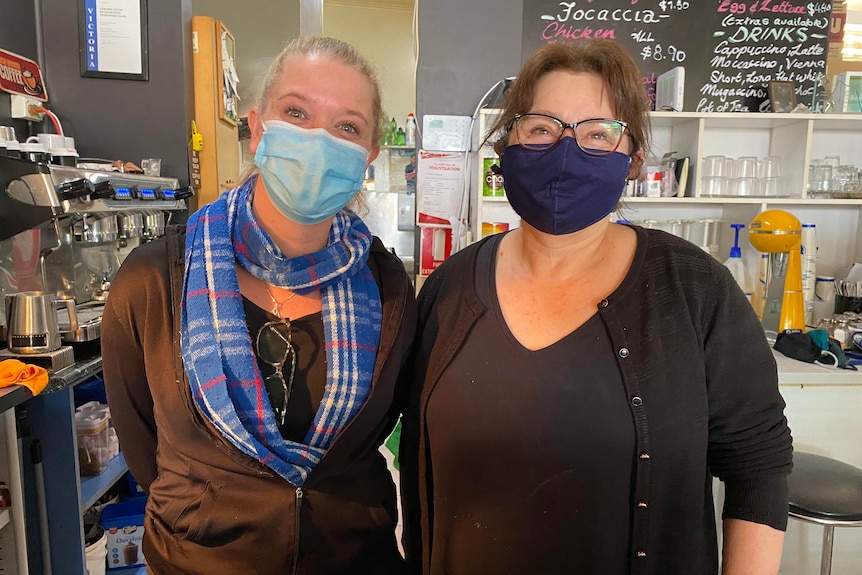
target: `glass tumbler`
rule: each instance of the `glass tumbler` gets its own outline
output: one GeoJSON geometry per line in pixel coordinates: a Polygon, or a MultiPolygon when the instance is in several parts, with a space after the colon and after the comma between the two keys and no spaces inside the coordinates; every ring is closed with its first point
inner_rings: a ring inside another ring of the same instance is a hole
{"type": "Polygon", "coordinates": [[[831,165],[824,163],[816,163],[811,168],[813,173],[812,180],[812,191],[819,195],[826,196],[831,195],[834,187],[833,184],[833,169],[831,165]]]}
{"type": "Polygon", "coordinates": [[[705,156],[702,160],[703,164],[702,171],[702,177],[727,177],[731,175],[726,170],[726,160],[725,156],[719,155],[714,155],[710,156],[705,156]]]}
{"type": "Polygon", "coordinates": [[[751,196],[756,195],[757,191],[758,163],[758,158],[753,156],[744,156],[736,159],[733,163],[732,179],[730,185],[730,194],[736,196],[751,196]]]}
{"type": "Polygon", "coordinates": [[[778,197],[784,195],[783,184],[780,167],[780,158],[773,156],[763,158],[759,159],[757,169],[758,177],[757,188],[754,195],[769,197],[778,197]]]}

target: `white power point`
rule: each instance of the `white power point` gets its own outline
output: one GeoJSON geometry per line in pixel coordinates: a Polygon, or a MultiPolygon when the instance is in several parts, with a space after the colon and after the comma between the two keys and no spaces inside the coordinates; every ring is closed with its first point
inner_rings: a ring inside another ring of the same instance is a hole
{"type": "Polygon", "coordinates": [[[14,119],[25,119],[31,121],[37,122],[41,121],[44,115],[42,112],[35,113],[31,113],[30,106],[41,106],[41,101],[23,95],[13,94],[11,97],[11,117],[14,119]]]}

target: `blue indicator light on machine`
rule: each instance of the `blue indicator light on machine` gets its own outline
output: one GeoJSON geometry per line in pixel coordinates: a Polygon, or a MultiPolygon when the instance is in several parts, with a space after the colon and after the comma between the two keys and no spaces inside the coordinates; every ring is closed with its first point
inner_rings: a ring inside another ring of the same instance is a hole
{"type": "Polygon", "coordinates": [[[130,188],[126,188],[124,187],[122,188],[117,188],[115,193],[115,197],[120,198],[129,198],[132,196],[130,188]]]}
{"type": "Polygon", "coordinates": [[[171,200],[175,199],[175,190],[163,190],[163,194],[165,199],[167,200],[171,200]]]}
{"type": "Polygon", "coordinates": [[[141,188],[140,193],[143,199],[156,199],[156,194],[154,189],[142,189],[141,188]]]}

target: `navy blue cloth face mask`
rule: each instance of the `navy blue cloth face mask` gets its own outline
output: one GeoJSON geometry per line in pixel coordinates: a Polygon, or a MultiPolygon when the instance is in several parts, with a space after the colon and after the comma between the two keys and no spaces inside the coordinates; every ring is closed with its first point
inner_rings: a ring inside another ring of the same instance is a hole
{"type": "Polygon", "coordinates": [[[625,187],[631,164],[631,157],[621,152],[615,152],[602,156],[589,155],[580,148],[574,138],[567,136],[550,148],[541,150],[528,150],[516,143],[505,148],[500,160],[506,194],[513,209],[526,223],[542,232],[555,235],[567,234],[582,230],[604,218],[614,210],[625,187]]]}

